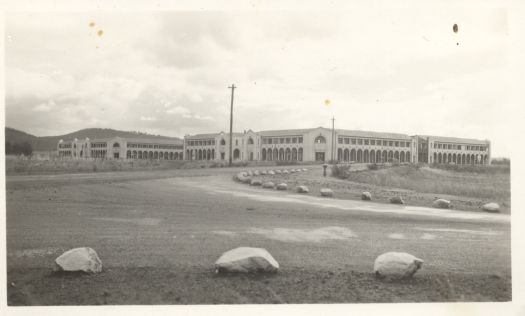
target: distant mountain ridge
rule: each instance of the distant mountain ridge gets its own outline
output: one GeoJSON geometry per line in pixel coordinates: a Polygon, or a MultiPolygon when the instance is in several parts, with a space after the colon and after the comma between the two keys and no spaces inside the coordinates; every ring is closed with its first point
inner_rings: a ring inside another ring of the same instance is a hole
{"type": "Polygon", "coordinates": [[[101,128],[92,128],[84,129],[64,135],[38,137],[16,129],[7,127],[5,129],[5,141],[13,144],[16,143],[22,143],[27,142],[31,144],[33,151],[52,151],[56,150],[57,145],[60,139],[67,140],[72,140],[76,138],[83,139],[87,137],[91,139],[116,137],[131,138],[181,140],[180,138],[157,135],[153,135],[145,133],[138,132],[122,131],[113,129],[101,128]]]}

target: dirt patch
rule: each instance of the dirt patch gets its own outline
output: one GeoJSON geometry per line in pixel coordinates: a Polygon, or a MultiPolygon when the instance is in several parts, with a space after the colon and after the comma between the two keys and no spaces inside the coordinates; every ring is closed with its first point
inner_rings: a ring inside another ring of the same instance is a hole
{"type": "Polygon", "coordinates": [[[376,279],[372,273],[365,273],[343,268],[332,270],[310,270],[299,268],[289,268],[270,275],[235,275],[223,276],[214,274],[212,269],[200,267],[183,267],[153,268],[107,268],[102,273],[94,275],[84,274],[80,275],[56,274],[44,269],[16,269],[8,271],[8,284],[7,293],[8,305],[110,305],[173,304],[268,304],[291,303],[359,303],[382,302],[461,302],[511,301],[511,276],[501,275],[418,274],[412,279],[397,281],[376,279]]]}
{"type": "Polygon", "coordinates": [[[306,230],[286,228],[276,228],[270,229],[252,228],[247,231],[249,233],[262,235],[270,239],[286,242],[314,242],[318,243],[327,240],[343,240],[357,237],[357,235],[347,228],[333,226],[335,227],[326,227],[310,230],[306,230]]]}

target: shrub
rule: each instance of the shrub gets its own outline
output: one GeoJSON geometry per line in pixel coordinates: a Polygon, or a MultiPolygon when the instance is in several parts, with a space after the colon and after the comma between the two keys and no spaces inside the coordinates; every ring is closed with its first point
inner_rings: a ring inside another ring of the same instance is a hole
{"type": "Polygon", "coordinates": [[[350,174],[351,165],[349,164],[347,164],[341,165],[336,164],[332,166],[331,170],[331,174],[334,178],[335,177],[342,179],[346,179],[349,178],[350,174]]]}
{"type": "Polygon", "coordinates": [[[376,163],[371,163],[373,164],[368,164],[367,167],[369,170],[378,170],[379,168],[378,164],[376,163]]]}

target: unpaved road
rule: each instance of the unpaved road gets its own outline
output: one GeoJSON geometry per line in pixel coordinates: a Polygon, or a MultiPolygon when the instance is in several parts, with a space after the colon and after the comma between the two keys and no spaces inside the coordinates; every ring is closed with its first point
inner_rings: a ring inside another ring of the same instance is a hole
{"type": "Polygon", "coordinates": [[[230,175],[237,170],[208,170],[174,173],[114,173],[77,176],[66,175],[54,176],[7,177],[7,243],[8,303],[12,305],[51,304],[167,304],[373,302],[424,301],[498,301],[511,299],[510,216],[407,207],[321,198],[312,193],[308,196],[265,190],[233,182],[230,175]],[[225,251],[240,246],[265,247],[275,258],[283,269],[273,276],[218,276],[213,274],[213,263],[225,251]],[[426,261],[414,280],[393,282],[376,280],[371,273],[374,259],[385,251],[407,251],[426,261]],[[87,245],[97,251],[104,264],[104,271],[98,275],[64,275],[50,272],[54,260],[63,250],[87,245]]]}

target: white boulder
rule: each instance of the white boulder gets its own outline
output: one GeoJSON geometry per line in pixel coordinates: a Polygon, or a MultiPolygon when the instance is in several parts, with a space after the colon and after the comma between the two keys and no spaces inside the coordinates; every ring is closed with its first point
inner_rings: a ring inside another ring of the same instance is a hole
{"type": "Polygon", "coordinates": [[[321,188],[320,191],[321,196],[332,197],[333,195],[333,191],[329,188],[321,188]]]}
{"type": "Polygon", "coordinates": [[[260,272],[277,272],[279,268],[279,264],[266,249],[260,248],[241,247],[225,252],[215,263],[216,273],[223,272],[247,273],[260,272]]]}
{"type": "Polygon", "coordinates": [[[395,204],[404,204],[404,199],[403,201],[402,197],[399,196],[395,196],[390,198],[390,203],[395,204]]]}
{"type": "Polygon", "coordinates": [[[262,185],[262,181],[258,179],[252,179],[250,183],[251,186],[260,186],[262,185]]]}
{"type": "Polygon", "coordinates": [[[267,175],[275,175],[275,171],[271,170],[270,169],[267,173],[269,174],[267,175]]]}
{"type": "Polygon", "coordinates": [[[268,182],[264,182],[262,185],[263,188],[269,188],[273,189],[275,186],[275,184],[273,182],[269,181],[268,182]]]}
{"type": "Polygon", "coordinates": [[[276,188],[278,190],[287,190],[288,187],[286,183],[281,183],[277,185],[276,188]]]}
{"type": "Polygon", "coordinates": [[[67,251],[55,259],[55,262],[59,270],[66,271],[81,271],[93,273],[97,273],[102,271],[102,264],[100,259],[97,254],[92,248],[86,247],[76,248],[67,251]]]}
{"type": "Polygon", "coordinates": [[[261,173],[257,170],[253,171],[253,173],[254,176],[259,176],[260,174],[261,173]]]}
{"type": "Polygon", "coordinates": [[[500,212],[500,208],[499,204],[492,202],[490,203],[485,204],[481,207],[483,211],[494,213],[498,213],[500,212]]]}
{"type": "Polygon", "coordinates": [[[432,207],[436,208],[447,209],[451,207],[451,202],[448,200],[442,199],[438,199],[434,201],[433,200],[432,207]]]}
{"type": "Polygon", "coordinates": [[[309,193],[309,190],[307,186],[301,185],[296,188],[296,189],[298,193],[309,193]]]}
{"type": "Polygon", "coordinates": [[[280,170],[275,170],[275,174],[282,174],[282,171],[280,170]]]}
{"type": "Polygon", "coordinates": [[[303,168],[302,171],[307,171],[309,169],[303,168]]]}
{"type": "Polygon", "coordinates": [[[361,199],[366,201],[370,201],[372,197],[370,192],[364,191],[366,192],[362,192],[361,199]]]}
{"type": "Polygon", "coordinates": [[[377,277],[391,277],[404,278],[413,276],[423,265],[423,260],[416,257],[412,255],[407,253],[395,252],[389,252],[381,255],[376,258],[374,265],[374,272],[377,277]]]}
{"type": "Polygon", "coordinates": [[[265,170],[263,170],[259,173],[262,175],[266,175],[267,173],[267,171],[265,170]]]}
{"type": "Polygon", "coordinates": [[[289,171],[286,169],[281,172],[284,174],[289,174],[289,171]]]}
{"type": "Polygon", "coordinates": [[[251,171],[247,171],[247,175],[249,176],[253,176],[253,172],[251,171]]]}

